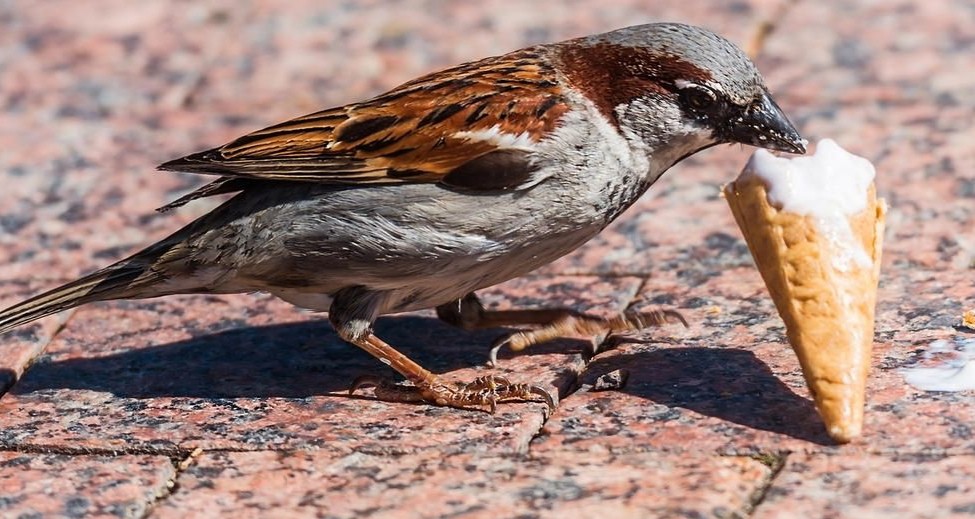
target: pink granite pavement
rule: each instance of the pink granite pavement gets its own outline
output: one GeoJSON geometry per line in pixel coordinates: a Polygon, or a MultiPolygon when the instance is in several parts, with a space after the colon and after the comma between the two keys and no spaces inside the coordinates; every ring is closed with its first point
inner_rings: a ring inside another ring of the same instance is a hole
{"type": "Polygon", "coordinates": [[[692,322],[690,328],[666,328],[627,338],[589,360],[590,343],[569,339],[503,358],[495,371],[484,366],[489,345],[503,330],[464,333],[438,322],[431,312],[391,316],[378,324],[381,334],[427,367],[457,379],[495,372],[551,388],[562,400],[550,418],[540,404],[506,404],[495,414],[386,403],[344,393],[357,374],[388,372],[381,364],[338,339],[324,320],[264,295],[194,296],[89,305],[0,337],[0,517],[262,517],[962,517],[975,515],[975,392],[925,393],[906,384],[900,370],[920,360],[933,340],[961,344],[975,332],[960,326],[962,313],[975,306],[975,8],[970,1],[742,0],[728,2],[563,0],[450,2],[436,0],[193,2],[95,0],[88,2],[12,0],[0,5],[0,307],[110,262],[202,214],[214,204],[207,200],[161,216],[151,210],[202,183],[201,177],[153,172],[154,165],[285,118],[368,96],[439,67],[528,45],[662,19],[705,25],[759,51],[757,61],[778,101],[810,140],[828,136],[876,163],[878,190],[890,207],[864,438],[838,447],[823,432],[778,318],[718,188],[738,172],[750,150],[732,146],[711,149],[674,168],[627,214],[584,248],[528,277],[483,291],[492,307],[518,308],[563,305],[607,316],[626,308],[676,308],[692,322]]]}

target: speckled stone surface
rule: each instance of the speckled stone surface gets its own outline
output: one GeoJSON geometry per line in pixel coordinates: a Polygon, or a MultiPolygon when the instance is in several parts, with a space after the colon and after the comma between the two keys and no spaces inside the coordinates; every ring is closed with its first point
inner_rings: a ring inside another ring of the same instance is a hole
{"type": "MultiPolygon", "coordinates": [[[[877,189],[890,205],[864,438],[844,447],[834,446],[821,430],[784,331],[719,191],[738,171],[751,151],[740,146],[709,149],[673,168],[635,206],[588,245],[531,276],[484,292],[491,306],[515,308],[561,305],[605,315],[626,308],[678,308],[691,323],[690,329],[669,328],[628,336],[584,365],[585,340],[571,339],[502,358],[500,373],[561,392],[561,405],[547,422],[539,404],[505,404],[497,415],[375,402],[368,392],[350,399],[343,391],[357,374],[392,372],[337,337],[323,320],[265,296],[189,297],[97,304],[41,321],[0,338],[0,479],[21,489],[0,492],[0,516],[39,511],[54,515],[118,513],[178,516],[218,512],[236,516],[288,515],[397,515],[406,502],[432,516],[701,515],[876,517],[970,516],[975,393],[926,393],[907,386],[899,370],[920,360],[933,340],[972,338],[971,330],[958,327],[963,311],[975,308],[975,77],[971,73],[975,12],[970,1],[747,0],[730,2],[552,0],[461,2],[430,0],[347,2],[311,0],[189,3],[100,1],[0,2],[0,307],[131,253],[203,213],[215,203],[207,200],[161,216],[151,211],[205,181],[200,177],[152,172],[154,165],[288,117],[360,99],[437,68],[527,45],[656,20],[679,20],[707,26],[750,48],[766,21],[773,27],[756,60],[777,100],[808,139],[831,137],[878,165],[877,189]],[[172,464],[198,447],[204,452],[175,470],[172,464]]],[[[430,312],[385,318],[378,330],[416,360],[454,380],[482,374],[489,344],[502,330],[465,333],[440,324],[430,312]]]]}
{"type": "Polygon", "coordinates": [[[816,456],[795,454],[789,457],[754,515],[763,519],[823,517],[829,518],[901,517],[924,518],[971,517],[975,512],[975,485],[973,475],[975,468],[975,456],[932,457],[912,456],[856,456],[838,455],[816,456]]]}
{"type": "MultiPolygon", "coordinates": [[[[269,449],[313,447],[339,451],[408,452],[422,448],[523,452],[543,420],[545,404],[505,404],[494,414],[374,401],[367,393],[350,397],[346,391],[357,375],[394,373],[373,358],[337,338],[328,323],[267,297],[234,297],[171,298],[156,301],[97,305],[82,309],[25,376],[0,403],[5,426],[0,431],[0,443],[9,447],[66,445],[80,449],[158,448],[168,452],[198,448],[269,449]],[[437,423],[437,434],[430,435],[429,422],[437,423]]],[[[554,394],[567,391],[583,365],[581,358],[590,343],[582,339],[546,344],[513,359],[502,354],[497,370],[484,367],[489,346],[504,330],[470,333],[449,327],[428,313],[388,317],[378,322],[377,333],[428,368],[454,380],[468,380],[490,372],[541,385],[554,394]]],[[[542,300],[603,314],[617,311],[638,292],[639,278],[575,277],[522,278],[485,292],[484,299],[489,308],[530,307],[542,300]]]]}
{"type": "Polygon", "coordinates": [[[143,517],[156,500],[169,494],[177,470],[165,456],[80,456],[10,452],[0,452],[0,516],[13,518],[44,517],[119,517],[132,518],[143,517]]]}
{"type": "MultiPolygon", "coordinates": [[[[682,451],[710,450],[722,453],[752,455],[764,452],[787,451],[822,452],[837,449],[826,435],[806,389],[797,360],[784,336],[784,327],[753,268],[728,266],[710,271],[693,288],[677,276],[662,275],[650,278],[639,300],[650,306],[674,304],[694,325],[672,336],[638,336],[597,357],[580,377],[583,388],[605,373],[624,368],[630,375],[625,386],[617,392],[574,392],[545,426],[548,436],[533,448],[586,448],[595,445],[621,451],[653,450],[682,451]]],[[[900,370],[919,361],[932,341],[960,339],[971,334],[948,326],[930,326],[931,312],[950,316],[951,302],[945,300],[946,284],[957,283],[949,292],[968,283],[964,273],[945,273],[937,277],[904,275],[915,281],[906,286],[900,278],[886,283],[880,294],[872,373],[868,381],[868,397],[864,437],[840,448],[845,451],[923,453],[975,453],[971,424],[975,422],[975,396],[971,392],[949,393],[921,392],[906,384],[900,370]],[[898,300],[910,292],[910,301],[898,300]]],[[[975,299],[975,289],[968,287],[960,291],[968,301],[975,299]]]]}
{"type": "MultiPolygon", "coordinates": [[[[975,302],[975,246],[969,231],[975,224],[975,205],[971,204],[975,151],[962,139],[975,137],[969,116],[975,103],[970,79],[936,55],[962,56],[971,40],[963,35],[975,15],[967,2],[921,5],[912,3],[802,2],[784,17],[759,58],[759,67],[773,70],[771,82],[783,106],[790,106],[807,138],[832,137],[877,163],[879,189],[890,205],[864,438],[838,450],[823,433],[804,386],[797,361],[785,341],[784,330],[729,214],[705,168],[670,173],[672,192],[649,201],[637,217],[619,223],[600,237],[608,243],[643,243],[642,252],[624,255],[628,261],[646,255],[642,269],[652,271],[639,301],[675,306],[696,324],[684,336],[629,345],[599,357],[581,377],[590,383],[605,372],[626,368],[631,378],[619,394],[579,392],[570,397],[544,430],[550,433],[535,449],[609,447],[615,450],[708,450],[743,454],[773,451],[831,452],[975,453],[970,424],[975,420],[975,394],[922,392],[907,386],[899,369],[917,362],[932,340],[971,335],[960,327],[962,313],[975,302]],[[931,38],[909,36],[918,26],[934,32],[931,38]],[[654,225],[660,220],[681,223],[671,226],[654,225]],[[875,20],[865,35],[863,20],[875,20]]],[[[588,256],[574,256],[572,268],[597,264],[588,256]]],[[[726,169],[726,181],[741,166],[726,169]]]]}
{"type": "Polygon", "coordinates": [[[157,517],[211,517],[230,514],[241,517],[259,517],[272,511],[289,510],[297,517],[320,515],[331,517],[591,517],[728,517],[748,511],[753,493],[768,479],[770,468],[752,459],[645,454],[618,456],[606,453],[576,453],[526,458],[481,456],[466,454],[447,456],[424,454],[389,458],[356,453],[337,457],[316,453],[282,453],[262,452],[203,455],[180,476],[181,489],[157,509],[157,517]]]}
{"type": "MultiPolygon", "coordinates": [[[[66,312],[61,315],[25,326],[4,335],[2,344],[3,352],[0,356],[0,394],[6,391],[22,374],[31,361],[39,355],[52,338],[59,327],[70,316],[71,312],[66,312]]],[[[13,280],[5,282],[0,282],[0,307],[28,297],[37,291],[39,283],[34,280],[13,280]]]]}

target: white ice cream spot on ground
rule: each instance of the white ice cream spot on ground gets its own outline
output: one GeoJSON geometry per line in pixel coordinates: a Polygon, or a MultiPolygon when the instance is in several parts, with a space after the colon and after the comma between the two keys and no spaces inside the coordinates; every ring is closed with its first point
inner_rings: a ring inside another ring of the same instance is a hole
{"type": "Polygon", "coordinates": [[[907,383],[922,391],[958,391],[975,390],[975,338],[953,340],[935,340],[924,353],[921,361],[916,365],[901,370],[907,383]]]}
{"type": "Polygon", "coordinates": [[[791,159],[776,156],[761,148],[754,153],[745,169],[746,174],[754,174],[767,185],[769,203],[783,211],[812,216],[818,228],[837,249],[834,265],[839,271],[848,271],[852,267],[868,268],[873,265],[870,256],[857,241],[847,219],[866,208],[867,192],[875,177],[875,169],[867,159],[852,154],[843,149],[833,139],[824,139],[818,142],[815,154],[791,159]]]}

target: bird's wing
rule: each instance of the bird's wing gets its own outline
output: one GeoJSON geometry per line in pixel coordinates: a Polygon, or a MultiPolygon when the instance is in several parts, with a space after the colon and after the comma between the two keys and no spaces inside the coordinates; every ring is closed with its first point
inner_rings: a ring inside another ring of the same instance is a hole
{"type": "Polygon", "coordinates": [[[529,180],[535,167],[528,158],[529,149],[553,130],[568,107],[554,69],[537,49],[527,49],[510,54],[469,63],[419,78],[368,101],[310,114],[245,135],[223,146],[162,164],[159,169],[217,175],[224,177],[203,188],[196,198],[226,192],[247,184],[232,179],[243,179],[350,184],[440,183],[472,190],[513,189],[529,180]]]}

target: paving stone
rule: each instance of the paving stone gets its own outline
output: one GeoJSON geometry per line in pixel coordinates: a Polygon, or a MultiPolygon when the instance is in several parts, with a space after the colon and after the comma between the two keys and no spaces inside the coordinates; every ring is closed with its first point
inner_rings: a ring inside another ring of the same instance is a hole
{"type": "MultiPolygon", "coordinates": [[[[495,414],[374,401],[368,393],[349,398],[346,390],[356,376],[370,373],[395,375],[372,357],[339,340],[326,322],[268,297],[236,296],[232,297],[189,297],[96,305],[80,310],[24,378],[0,402],[0,415],[5,417],[0,439],[5,445],[111,449],[152,448],[166,452],[202,448],[265,449],[317,447],[325,449],[406,452],[426,448],[504,452],[522,452],[543,421],[544,404],[505,404],[495,414]]],[[[568,340],[541,346],[515,358],[502,354],[497,371],[484,367],[489,346],[504,330],[469,333],[446,326],[428,312],[383,318],[377,325],[378,334],[430,369],[454,380],[467,380],[490,372],[543,386],[554,394],[564,392],[582,366],[581,355],[590,344],[584,340],[568,340]]],[[[620,311],[636,292],[641,281],[637,278],[538,277],[514,281],[484,293],[489,308],[529,308],[541,305],[563,305],[604,314],[620,311]]]]}
{"type": "Polygon", "coordinates": [[[0,452],[0,514],[4,517],[143,517],[158,497],[167,496],[177,473],[170,460],[163,456],[78,456],[59,454],[43,454],[20,452],[0,452]]]}
{"type": "Polygon", "coordinates": [[[960,0],[919,4],[905,0],[881,3],[839,1],[827,3],[803,2],[781,22],[781,37],[770,38],[759,64],[774,69],[783,82],[782,101],[792,106],[800,127],[808,138],[832,137],[846,147],[876,162],[878,190],[890,203],[885,254],[889,265],[900,269],[969,270],[975,254],[968,231],[975,222],[975,209],[970,188],[975,177],[975,153],[970,145],[975,134],[969,115],[975,106],[975,84],[962,64],[969,59],[968,29],[975,20],[970,3],[960,0]],[[924,26],[923,36],[912,29],[924,26]]]}
{"type": "MultiPolygon", "coordinates": [[[[326,324],[262,297],[200,297],[97,305],[78,311],[26,378],[0,400],[0,438],[9,446],[85,449],[322,448],[315,454],[243,453],[204,455],[199,464],[238,482],[207,489],[205,472],[186,472],[185,485],[160,512],[174,516],[180,510],[262,510],[262,474],[287,482],[290,468],[306,485],[266,497],[265,503],[284,502],[302,489],[318,500],[320,486],[343,498],[341,467],[363,467],[351,480],[358,490],[348,515],[382,499],[368,494],[373,472],[420,485],[389,488],[388,495],[421,503],[424,489],[441,488],[470,516],[492,512],[471,500],[497,485],[504,506],[538,506],[540,515],[575,512],[646,515],[655,511],[709,515],[740,511],[767,471],[744,458],[711,458],[708,454],[795,451],[759,509],[759,515],[970,515],[972,393],[928,394],[907,387],[897,370],[918,360],[931,340],[965,337],[951,325],[975,300],[973,291],[975,166],[970,32],[975,16],[967,0],[866,2],[794,2],[762,49],[758,62],[777,100],[809,139],[829,136],[877,163],[879,192],[891,203],[865,438],[849,447],[833,448],[822,433],[781,327],[718,190],[738,172],[750,150],[722,147],[702,153],[669,171],[642,201],[585,248],[543,270],[544,275],[595,273],[634,276],[620,281],[570,281],[555,294],[510,284],[491,294],[511,296],[519,306],[553,299],[606,311],[627,303],[641,277],[648,277],[639,307],[679,308],[693,323],[689,331],[654,330],[597,357],[580,380],[584,387],[619,369],[629,374],[620,391],[582,392],[567,398],[532,449],[536,460],[518,463],[495,453],[523,452],[542,421],[538,405],[507,405],[495,416],[336,397],[355,375],[381,369],[373,359],[336,340],[326,324]],[[622,474],[642,478],[635,495],[615,494],[623,466],[622,474]],[[567,499],[577,486],[610,490],[567,499]],[[587,471],[555,473],[572,462],[587,471]],[[418,475],[401,465],[434,467],[418,475]],[[482,481],[476,492],[456,482],[482,481]],[[475,479],[501,471],[513,478],[475,479]],[[539,473],[556,482],[525,481],[539,473]]],[[[0,306],[95,268],[147,244],[213,206],[206,201],[165,216],[149,217],[151,210],[205,180],[199,177],[151,173],[153,165],[290,116],[366,97],[429,70],[538,41],[563,38],[655,19],[679,19],[712,26],[740,43],[787,0],[717,3],[532,1],[528,10],[500,0],[472,3],[413,0],[395,3],[291,1],[286,4],[221,2],[172,8],[164,1],[133,2],[107,1],[98,9],[72,2],[0,4],[0,182],[0,306]]],[[[379,330],[429,367],[458,377],[472,375],[497,331],[463,335],[420,314],[389,318],[379,330]]],[[[515,376],[564,388],[578,369],[582,341],[569,341],[501,362],[515,376]]],[[[1,338],[0,387],[13,379],[68,317],[60,315],[1,338]]],[[[41,480],[83,482],[88,474],[51,470],[41,480]]]]}
{"type": "MultiPolygon", "coordinates": [[[[971,145],[975,132],[969,116],[975,106],[972,80],[958,61],[967,61],[968,33],[975,13],[966,2],[917,3],[902,1],[880,3],[841,1],[824,3],[798,2],[781,20],[758,60],[778,100],[810,140],[828,136],[876,162],[878,189],[890,204],[865,435],[861,441],[840,450],[971,453],[974,447],[968,425],[975,419],[972,393],[923,393],[907,386],[898,370],[918,360],[931,341],[963,334],[952,327],[975,299],[972,263],[975,253],[968,231],[975,225],[975,210],[967,195],[975,161],[971,145]],[[930,38],[918,35],[917,26],[934,32],[930,38]]],[[[701,156],[702,163],[671,172],[661,181],[661,197],[645,201],[635,217],[607,230],[600,239],[623,258],[624,272],[650,272],[640,307],[669,307],[681,310],[694,324],[687,334],[671,338],[655,332],[638,337],[649,342],[599,356],[583,376],[583,385],[612,370],[626,369],[631,375],[623,392],[574,394],[545,428],[553,434],[539,448],[607,443],[618,449],[656,449],[754,453],[766,450],[832,451],[807,396],[796,359],[785,342],[783,329],[724,202],[718,196],[713,168],[730,181],[745,161],[733,163],[701,156]]],[[[563,262],[565,272],[616,268],[594,260],[595,252],[583,251],[592,257],[578,255],[563,262]]]]}
{"type": "Polygon", "coordinates": [[[698,456],[672,456],[649,453],[621,456],[600,452],[550,454],[538,457],[500,457],[466,454],[444,456],[433,452],[394,457],[356,453],[340,456],[317,452],[205,453],[178,478],[179,490],[155,511],[157,517],[217,516],[260,517],[272,512],[279,517],[446,517],[576,517],[603,515],[610,517],[728,517],[748,510],[752,496],[769,478],[770,469],[753,459],[698,456]]]}
{"type": "Polygon", "coordinates": [[[975,486],[972,482],[975,460],[972,456],[930,457],[843,456],[801,455],[790,455],[782,470],[776,477],[754,514],[755,518],[796,518],[819,517],[834,519],[845,518],[903,517],[926,518],[969,517],[975,512],[975,486]]]}
{"type": "MultiPolygon", "coordinates": [[[[774,1],[739,2],[718,6],[691,6],[679,1],[658,2],[651,8],[638,1],[616,2],[610,10],[597,5],[567,7],[555,0],[525,4],[519,10],[509,3],[492,0],[475,8],[425,0],[413,0],[393,9],[381,4],[288,2],[287,9],[223,2],[177,9],[162,1],[103,3],[97,14],[66,1],[40,9],[0,5],[3,45],[0,50],[5,79],[0,95],[5,110],[0,113],[0,177],[5,187],[0,194],[0,280],[19,283],[31,279],[28,290],[12,292],[0,301],[4,306],[121,258],[162,237],[215,204],[205,201],[166,215],[154,215],[151,210],[207,180],[193,175],[154,174],[151,169],[162,160],[220,143],[251,129],[323,107],[363,98],[432,69],[542,41],[551,41],[652,20],[685,19],[710,26],[737,41],[746,42],[755,24],[782,2],[774,1]],[[355,73],[347,68],[354,55],[355,73]]],[[[37,342],[15,346],[7,334],[0,369],[12,369],[0,385],[8,384],[46,340],[43,332],[37,342]]],[[[46,318],[39,326],[54,331],[67,317],[46,318]]],[[[583,255],[601,255],[599,241],[583,255]]],[[[612,271],[582,266],[575,272],[612,271]]]]}
{"type": "MultiPolygon", "coordinates": [[[[0,354],[0,394],[6,391],[23,373],[27,367],[43,350],[58,328],[70,314],[65,315],[35,323],[4,335],[0,341],[2,345],[2,354],[0,354]]],[[[20,280],[0,282],[0,308],[4,308],[15,302],[28,297],[39,283],[37,279],[20,280]]]]}
{"type": "Polygon", "coordinates": [[[932,341],[965,336],[946,323],[961,322],[961,311],[945,294],[946,289],[967,300],[975,300],[975,287],[968,287],[962,273],[945,273],[934,279],[922,274],[906,282],[896,279],[881,290],[871,377],[868,382],[865,436],[846,447],[832,447],[810,399],[796,358],[784,337],[784,327],[755,270],[747,266],[711,272],[692,287],[677,275],[649,280],[637,309],[676,308],[692,323],[688,330],[654,330],[623,339],[618,348],[598,355],[587,367],[579,382],[584,388],[603,375],[621,369],[628,371],[628,380],[620,391],[580,391],[565,401],[545,428],[547,436],[532,449],[603,446],[620,451],[656,450],[755,454],[779,451],[849,451],[919,453],[975,453],[969,425],[975,420],[975,392],[946,393],[922,392],[907,385],[900,370],[919,361],[932,341]],[[931,326],[933,317],[940,316],[942,325],[931,326]]]}
{"type": "Polygon", "coordinates": [[[11,13],[0,21],[10,42],[0,52],[6,78],[0,96],[6,108],[0,115],[0,176],[7,187],[0,195],[0,279],[14,279],[47,270],[69,278],[116,259],[162,236],[214,205],[203,201],[166,216],[154,216],[151,210],[207,180],[195,175],[154,174],[150,169],[164,160],[219,144],[245,132],[292,116],[367,97],[430,70],[542,41],[551,41],[653,20],[686,19],[710,26],[737,41],[746,42],[754,25],[782,2],[769,0],[698,6],[676,1],[657,2],[651,7],[637,0],[615,2],[611,10],[593,5],[568,7],[556,0],[523,4],[521,9],[500,0],[462,7],[429,0],[402,1],[395,9],[379,4],[327,2],[288,2],[287,9],[222,2],[173,10],[166,1],[152,0],[135,5],[116,1],[106,2],[101,17],[66,2],[47,9],[0,7],[11,13]],[[5,253],[19,261],[6,261],[5,253]]]}

